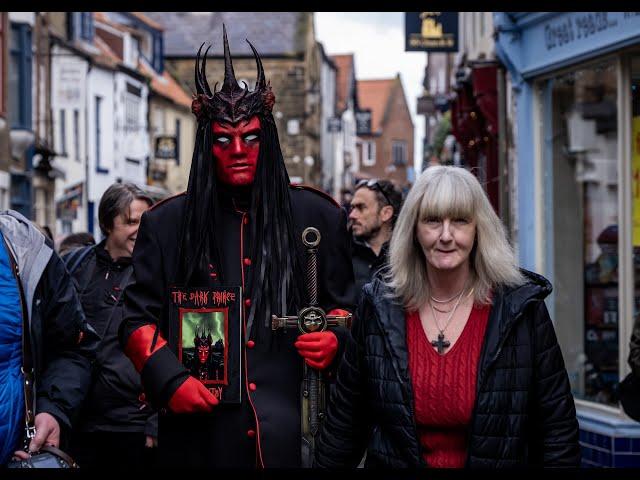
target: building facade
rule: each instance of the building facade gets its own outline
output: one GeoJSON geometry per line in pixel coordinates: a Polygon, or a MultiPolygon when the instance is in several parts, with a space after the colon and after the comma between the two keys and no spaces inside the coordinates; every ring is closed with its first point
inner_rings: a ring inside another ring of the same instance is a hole
{"type": "Polygon", "coordinates": [[[368,127],[362,126],[358,133],[358,149],[360,160],[360,167],[356,176],[360,178],[382,178],[392,180],[399,188],[408,187],[407,171],[413,158],[414,140],[414,126],[412,121],[400,75],[390,79],[358,80],[357,84],[358,106],[360,111],[371,111],[370,123],[368,127]]]}
{"type": "Polygon", "coordinates": [[[336,114],[335,151],[333,175],[333,192],[334,198],[338,198],[342,189],[352,189],[354,185],[356,176],[360,166],[357,148],[356,121],[355,113],[357,108],[357,87],[354,54],[344,54],[342,55],[331,55],[331,59],[337,67],[336,78],[336,114]]]}
{"type": "Polygon", "coordinates": [[[618,384],[630,370],[627,362],[631,330],[640,308],[640,192],[637,180],[640,174],[640,14],[632,12],[494,12],[494,21],[497,38],[497,54],[508,70],[510,104],[515,105],[514,160],[517,189],[513,206],[518,218],[517,240],[520,263],[525,267],[542,273],[552,281],[555,290],[547,301],[562,350],[577,406],[584,466],[640,466],[640,425],[626,417],[618,402],[618,384]]]}
{"type": "Polygon", "coordinates": [[[336,157],[336,146],[339,134],[336,116],[337,99],[336,94],[337,78],[337,68],[334,62],[327,56],[321,43],[318,42],[318,47],[317,51],[319,56],[320,70],[320,104],[321,118],[320,123],[321,127],[320,136],[320,163],[322,167],[321,180],[321,185],[322,189],[338,198],[336,191],[334,194],[334,181],[336,157]]]}

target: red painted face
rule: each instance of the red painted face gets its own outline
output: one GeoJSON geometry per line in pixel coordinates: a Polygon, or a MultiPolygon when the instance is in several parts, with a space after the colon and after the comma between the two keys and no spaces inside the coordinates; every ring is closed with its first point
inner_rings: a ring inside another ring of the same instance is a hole
{"type": "Polygon", "coordinates": [[[216,161],[216,172],[219,181],[232,186],[247,186],[253,183],[257,167],[259,146],[260,121],[256,115],[247,122],[242,121],[235,124],[220,123],[216,122],[212,123],[213,141],[212,153],[216,161]]]}
{"type": "Polygon", "coordinates": [[[207,361],[209,355],[210,347],[208,346],[198,346],[197,348],[197,352],[200,364],[205,364],[207,361]]]}

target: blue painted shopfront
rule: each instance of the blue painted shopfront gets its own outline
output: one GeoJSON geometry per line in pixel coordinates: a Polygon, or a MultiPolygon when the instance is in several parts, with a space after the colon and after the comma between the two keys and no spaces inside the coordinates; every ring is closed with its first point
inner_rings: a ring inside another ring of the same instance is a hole
{"type": "MultiPolygon", "coordinates": [[[[549,160],[554,154],[549,152],[554,134],[552,119],[546,116],[545,106],[551,101],[552,88],[540,88],[541,78],[548,78],[597,59],[616,54],[623,50],[640,44],[640,12],[494,12],[494,23],[497,34],[496,53],[509,72],[516,114],[514,121],[517,162],[517,210],[518,232],[517,237],[519,260],[523,267],[535,270],[542,265],[545,274],[554,284],[554,264],[547,245],[553,244],[553,225],[548,212],[558,208],[551,196],[541,200],[535,196],[541,193],[536,188],[536,172],[543,187],[549,187],[554,170],[549,160]]],[[[616,407],[603,408],[583,402],[577,406],[584,466],[602,466],[615,467],[640,466],[640,425],[620,414],[615,414],[616,407]]],[[[620,322],[632,322],[621,317],[620,322]]]]}

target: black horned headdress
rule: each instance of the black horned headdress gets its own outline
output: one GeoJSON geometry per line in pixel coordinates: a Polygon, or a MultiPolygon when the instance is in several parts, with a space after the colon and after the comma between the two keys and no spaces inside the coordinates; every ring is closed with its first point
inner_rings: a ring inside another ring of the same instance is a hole
{"type": "Polygon", "coordinates": [[[247,120],[256,115],[262,116],[267,112],[271,112],[275,101],[275,96],[272,92],[270,82],[266,82],[262,64],[259,54],[251,43],[246,40],[253,52],[256,61],[257,71],[257,78],[254,90],[250,91],[246,83],[241,87],[236,79],[231,58],[225,26],[223,24],[223,33],[225,68],[224,81],[221,89],[216,92],[217,82],[214,86],[214,91],[212,92],[206,76],[206,66],[207,54],[211,45],[206,50],[201,60],[201,53],[204,43],[200,47],[196,58],[195,69],[195,77],[196,93],[193,97],[192,106],[192,111],[199,121],[205,120],[229,123],[235,123],[241,120],[247,120]]]}

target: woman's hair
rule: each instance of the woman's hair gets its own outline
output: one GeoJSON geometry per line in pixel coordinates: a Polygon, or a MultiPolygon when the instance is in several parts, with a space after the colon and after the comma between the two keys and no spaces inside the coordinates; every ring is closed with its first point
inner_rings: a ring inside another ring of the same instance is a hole
{"type": "Polygon", "coordinates": [[[475,303],[488,303],[490,291],[498,285],[518,285],[524,283],[524,278],[520,272],[512,249],[508,242],[502,222],[495,213],[485,193],[476,177],[464,168],[449,166],[434,166],[428,168],[420,175],[408,194],[398,219],[390,242],[389,259],[390,266],[385,279],[394,296],[400,299],[407,309],[417,309],[427,301],[430,296],[426,258],[416,236],[416,228],[420,220],[434,216],[440,218],[466,218],[476,220],[476,238],[470,255],[471,285],[474,289],[475,303]]]}

